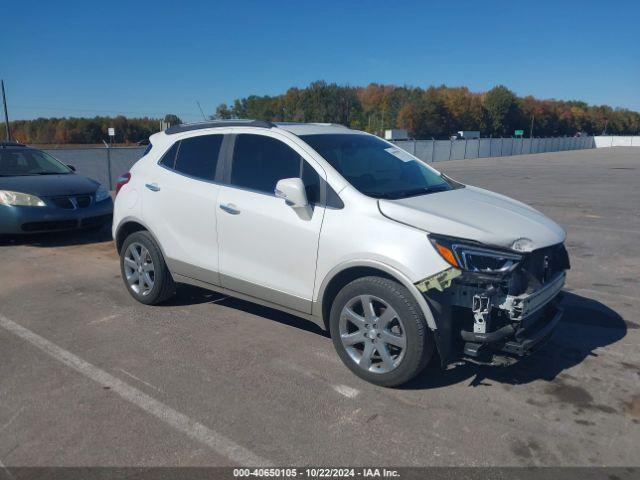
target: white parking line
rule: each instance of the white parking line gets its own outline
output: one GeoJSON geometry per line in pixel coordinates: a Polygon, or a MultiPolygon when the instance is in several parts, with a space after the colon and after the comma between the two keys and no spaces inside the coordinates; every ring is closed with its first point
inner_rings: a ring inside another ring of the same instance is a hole
{"type": "Polygon", "coordinates": [[[339,384],[337,385],[332,385],[332,387],[335,391],[344,396],[348,398],[355,398],[360,392],[360,391],[354,388],[350,387],[346,385],[339,384]]]}
{"type": "Polygon", "coordinates": [[[0,326],[10,332],[32,344],[50,356],[99,384],[109,388],[123,398],[193,439],[207,446],[219,454],[225,456],[241,465],[254,466],[272,466],[271,462],[257,455],[204,425],[179,412],[71,353],[65,350],[33,332],[5,317],[0,314],[0,326]]]}
{"type": "Polygon", "coordinates": [[[120,371],[131,378],[159,392],[164,393],[162,390],[132,374],[123,369],[120,368],[119,371],[120,371]]]}
{"type": "Polygon", "coordinates": [[[9,479],[14,480],[15,478],[10,471],[3,463],[4,462],[0,461],[0,469],[1,469],[6,472],[7,475],[9,479]]]}
{"type": "Polygon", "coordinates": [[[3,425],[0,429],[0,432],[4,431],[7,427],[13,423],[13,422],[20,414],[24,409],[25,407],[23,406],[10,418],[8,422],[3,425]]]}
{"type": "Polygon", "coordinates": [[[102,323],[116,318],[120,316],[119,314],[114,314],[105,317],[93,320],[88,323],[88,325],[94,325],[92,324],[102,323]]]}

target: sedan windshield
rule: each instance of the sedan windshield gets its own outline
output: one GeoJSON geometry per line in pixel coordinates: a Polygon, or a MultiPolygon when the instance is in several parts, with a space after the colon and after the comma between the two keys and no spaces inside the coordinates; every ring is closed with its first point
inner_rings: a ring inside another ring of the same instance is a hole
{"type": "Polygon", "coordinates": [[[345,179],[363,194],[376,198],[396,199],[450,190],[454,188],[452,183],[403,150],[373,136],[358,134],[316,134],[314,135],[304,135],[300,137],[315,150],[339,172],[345,179]]]}
{"type": "Polygon", "coordinates": [[[19,148],[0,148],[0,176],[15,176],[38,175],[70,174],[71,170],[66,166],[47,153],[41,151],[28,148],[21,147],[19,148]]]}

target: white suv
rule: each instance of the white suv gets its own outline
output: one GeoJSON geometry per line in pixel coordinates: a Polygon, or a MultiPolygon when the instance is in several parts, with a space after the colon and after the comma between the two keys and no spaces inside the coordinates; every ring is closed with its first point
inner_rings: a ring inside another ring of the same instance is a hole
{"type": "Polygon", "coordinates": [[[122,277],[130,294],[141,303],[156,304],[170,298],[177,283],[192,284],[282,310],[315,321],[329,330],[340,359],[357,375],[378,385],[397,386],[417,375],[434,356],[444,365],[463,358],[484,364],[525,355],[550,336],[562,313],[556,304],[570,263],[563,244],[566,233],[554,222],[531,207],[498,194],[456,182],[400,148],[373,135],[330,124],[303,124],[234,120],[172,127],[151,137],[148,152],[119,180],[112,231],[121,260],[122,277]]]}

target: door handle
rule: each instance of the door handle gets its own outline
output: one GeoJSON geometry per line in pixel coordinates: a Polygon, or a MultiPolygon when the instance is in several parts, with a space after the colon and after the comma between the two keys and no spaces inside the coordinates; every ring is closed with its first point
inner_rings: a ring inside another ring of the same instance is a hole
{"type": "Polygon", "coordinates": [[[156,192],[160,191],[160,188],[157,183],[149,183],[145,184],[145,187],[154,192],[156,192]]]}
{"type": "Polygon", "coordinates": [[[230,214],[234,215],[241,214],[240,210],[238,210],[234,204],[229,204],[223,205],[225,204],[220,204],[219,207],[224,211],[230,214]]]}

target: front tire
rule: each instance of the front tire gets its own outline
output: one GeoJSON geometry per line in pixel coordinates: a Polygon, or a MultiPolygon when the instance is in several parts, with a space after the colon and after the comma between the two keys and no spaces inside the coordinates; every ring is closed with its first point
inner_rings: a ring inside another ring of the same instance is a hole
{"type": "Polygon", "coordinates": [[[343,287],[334,300],[330,315],[330,329],[333,342],[338,354],[345,365],[360,378],[380,386],[395,387],[407,382],[424,370],[434,351],[433,337],[422,312],[414,298],[407,289],[395,281],[381,277],[370,276],[357,279],[343,287]]]}
{"type": "Polygon", "coordinates": [[[167,267],[160,249],[151,235],[146,231],[137,231],[128,236],[125,240],[121,249],[120,256],[121,272],[123,280],[128,291],[137,301],[147,305],[153,305],[161,303],[171,297],[175,292],[175,285],[172,277],[167,267]]]}

